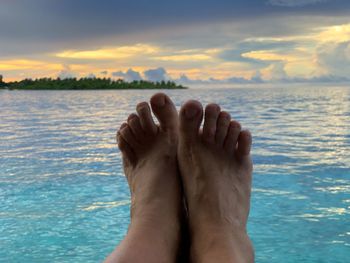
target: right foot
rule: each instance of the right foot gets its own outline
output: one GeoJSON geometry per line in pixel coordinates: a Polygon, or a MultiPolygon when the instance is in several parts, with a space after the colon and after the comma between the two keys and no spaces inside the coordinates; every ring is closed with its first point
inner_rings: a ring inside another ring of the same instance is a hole
{"type": "Polygon", "coordinates": [[[189,101],[182,108],[180,112],[180,130],[178,152],[178,160],[188,207],[191,238],[191,259],[195,262],[254,262],[253,248],[246,231],[246,227],[249,211],[252,174],[252,162],[250,157],[251,137],[249,131],[242,131],[239,123],[232,120],[229,114],[221,111],[218,105],[212,103],[206,107],[203,131],[200,130],[203,114],[202,105],[196,101],[189,101]]]}
{"type": "Polygon", "coordinates": [[[118,145],[122,154],[124,171],[130,188],[131,196],[131,221],[127,236],[116,251],[110,258],[110,262],[148,262],[152,263],[159,262],[163,263],[174,262],[178,251],[180,236],[180,224],[182,208],[182,197],[180,179],[178,172],[176,155],[178,138],[178,115],[175,107],[171,100],[164,94],[156,94],[151,99],[152,110],[159,122],[157,126],[153,121],[149,105],[145,102],[138,104],[137,109],[137,114],[131,114],[127,122],[122,125],[117,135],[118,145]]]}

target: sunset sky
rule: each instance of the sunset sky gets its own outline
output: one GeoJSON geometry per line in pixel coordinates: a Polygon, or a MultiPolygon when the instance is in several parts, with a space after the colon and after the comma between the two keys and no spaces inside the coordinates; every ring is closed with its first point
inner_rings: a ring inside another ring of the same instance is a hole
{"type": "Polygon", "coordinates": [[[151,0],[101,0],[97,1],[85,0],[2,0],[0,8],[0,74],[4,76],[5,81],[43,77],[83,77],[90,76],[120,78],[128,80],[140,79],[157,80],[170,79],[186,83],[215,83],[310,82],[350,82],[350,0],[218,0],[214,1],[202,0],[179,0],[175,1],[151,0]]]}

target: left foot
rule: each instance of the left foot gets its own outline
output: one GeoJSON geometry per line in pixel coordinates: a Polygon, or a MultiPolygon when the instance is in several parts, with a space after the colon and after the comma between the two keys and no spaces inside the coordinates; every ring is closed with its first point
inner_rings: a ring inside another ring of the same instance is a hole
{"type": "Polygon", "coordinates": [[[189,214],[189,224],[191,236],[191,259],[195,262],[254,262],[253,248],[246,231],[246,227],[249,211],[252,174],[252,163],[250,154],[251,142],[251,134],[247,131],[242,131],[239,122],[232,120],[227,112],[221,111],[219,105],[211,104],[206,107],[203,130],[200,130],[203,114],[202,105],[196,101],[189,101],[182,108],[180,112],[180,127],[178,153],[178,158],[189,214]]]}
{"type": "Polygon", "coordinates": [[[151,99],[152,110],[159,122],[157,126],[153,121],[149,105],[145,102],[138,104],[136,109],[138,114],[130,114],[127,123],[123,124],[117,134],[118,145],[122,154],[124,170],[131,191],[131,222],[127,236],[120,246],[125,250],[132,244],[134,253],[127,256],[127,262],[175,262],[180,240],[180,228],[182,196],[176,156],[177,152],[178,130],[178,114],[172,101],[164,94],[156,94],[151,99]]]}

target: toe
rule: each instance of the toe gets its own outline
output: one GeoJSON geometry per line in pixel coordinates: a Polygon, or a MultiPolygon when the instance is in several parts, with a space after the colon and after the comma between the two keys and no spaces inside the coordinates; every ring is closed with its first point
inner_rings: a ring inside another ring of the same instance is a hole
{"type": "Polygon", "coordinates": [[[220,145],[221,146],[223,145],[227,134],[230,121],[231,118],[229,113],[223,111],[223,112],[220,113],[217,122],[216,133],[215,138],[216,144],[220,145]]]}
{"type": "Polygon", "coordinates": [[[168,96],[163,93],[157,93],[150,99],[152,109],[160,124],[161,130],[166,131],[176,131],[178,127],[178,116],[176,108],[174,104],[168,96]]]}
{"type": "Polygon", "coordinates": [[[200,102],[193,100],[191,100],[187,102],[181,107],[180,114],[180,134],[181,132],[180,139],[181,139],[189,143],[198,138],[199,130],[202,121],[203,115],[203,110],[202,106],[200,102]]]}
{"type": "Polygon", "coordinates": [[[249,156],[251,148],[252,142],[252,137],[250,132],[246,130],[242,131],[241,131],[238,137],[238,141],[237,154],[238,156],[243,158],[249,156]]]}
{"type": "Polygon", "coordinates": [[[119,131],[126,127],[127,125],[127,123],[122,123],[122,125],[120,127],[119,131]]]}
{"type": "Polygon", "coordinates": [[[136,161],[136,156],[132,149],[122,136],[120,132],[121,131],[118,131],[117,136],[117,140],[118,146],[122,154],[124,164],[134,164],[136,161]]]}
{"type": "Polygon", "coordinates": [[[216,104],[208,104],[205,110],[205,119],[203,129],[203,140],[207,142],[213,143],[215,142],[216,128],[218,118],[220,111],[220,107],[216,104]]]}
{"type": "Polygon", "coordinates": [[[135,138],[138,142],[142,142],[144,138],[144,132],[142,127],[140,121],[139,117],[135,114],[130,114],[128,118],[128,124],[131,130],[135,137],[135,138]]]}
{"type": "Polygon", "coordinates": [[[145,133],[151,135],[156,134],[157,130],[157,127],[153,120],[150,108],[147,102],[142,102],[137,105],[136,109],[140,119],[140,123],[145,133]]]}
{"type": "Polygon", "coordinates": [[[241,126],[239,122],[232,120],[229,125],[229,126],[226,138],[224,144],[224,146],[225,150],[232,154],[236,148],[238,137],[241,131],[241,126]]]}
{"type": "Polygon", "coordinates": [[[121,136],[128,144],[133,150],[135,153],[135,150],[139,148],[140,146],[130,128],[129,125],[126,125],[119,131],[121,136]]]}

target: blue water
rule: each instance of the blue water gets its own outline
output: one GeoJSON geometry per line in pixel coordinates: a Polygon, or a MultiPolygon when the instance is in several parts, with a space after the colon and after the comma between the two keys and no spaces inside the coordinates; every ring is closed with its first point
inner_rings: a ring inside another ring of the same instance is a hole
{"type": "MultiPolygon", "coordinates": [[[[133,109],[136,103],[149,98],[155,91],[0,91],[0,262],[101,262],[124,236],[129,222],[129,192],[121,167],[120,155],[115,145],[115,130],[133,109]]],[[[285,87],[281,88],[268,88],[168,91],[178,106],[189,98],[196,98],[205,103],[213,101],[218,102],[246,127],[250,129],[254,136],[253,154],[255,166],[249,232],[255,245],[257,262],[349,262],[350,250],[350,89],[345,87],[285,87]]]]}

